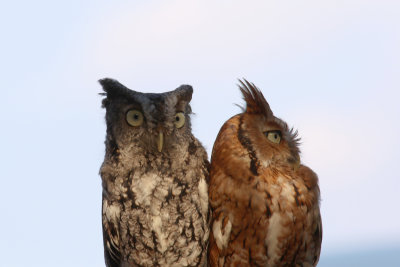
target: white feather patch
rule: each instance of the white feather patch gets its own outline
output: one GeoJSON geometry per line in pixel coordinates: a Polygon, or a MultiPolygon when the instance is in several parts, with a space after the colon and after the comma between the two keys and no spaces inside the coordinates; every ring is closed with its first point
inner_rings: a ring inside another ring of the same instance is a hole
{"type": "Polygon", "coordinates": [[[232,225],[229,219],[224,229],[222,229],[222,219],[219,220],[214,222],[213,225],[213,234],[217,245],[220,250],[226,248],[229,240],[230,234],[232,227],[232,225]]]}
{"type": "Polygon", "coordinates": [[[118,217],[119,219],[120,213],[120,208],[118,205],[114,204],[109,205],[107,200],[104,200],[103,203],[103,209],[106,217],[108,221],[115,221],[118,217]]]}
{"type": "Polygon", "coordinates": [[[167,240],[162,230],[162,221],[160,216],[153,216],[152,221],[152,227],[157,236],[160,247],[160,249],[159,249],[161,253],[165,252],[165,251],[167,248],[167,240]]]}
{"type": "Polygon", "coordinates": [[[201,207],[202,208],[202,212],[204,215],[207,214],[208,210],[208,191],[207,184],[204,178],[201,178],[198,185],[199,194],[201,207]]]}
{"type": "Polygon", "coordinates": [[[295,192],[293,186],[287,182],[286,183],[282,183],[282,188],[281,195],[290,202],[295,202],[295,197],[294,199],[295,192]]]}
{"type": "Polygon", "coordinates": [[[281,213],[278,208],[279,204],[278,201],[280,201],[281,205],[286,205],[287,202],[295,202],[295,191],[293,186],[289,179],[281,176],[277,180],[277,184],[281,185],[279,192],[279,187],[276,185],[271,186],[279,193],[278,197],[273,197],[271,203],[271,209],[275,211],[269,220],[267,235],[265,242],[266,246],[268,247],[269,263],[273,264],[278,261],[280,256],[277,252],[279,248],[279,242],[278,238],[282,235],[285,229],[282,225],[284,221],[290,220],[291,222],[293,219],[293,212],[288,211],[281,213]]]}
{"type": "Polygon", "coordinates": [[[278,247],[278,237],[281,232],[281,228],[280,215],[277,211],[275,214],[274,212],[269,220],[269,222],[267,236],[265,242],[265,243],[268,248],[268,255],[272,257],[268,260],[273,263],[276,259],[278,254],[274,252],[278,247]]]}
{"type": "Polygon", "coordinates": [[[134,180],[133,185],[131,189],[135,194],[136,199],[135,200],[136,204],[138,205],[145,206],[149,206],[151,203],[151,195],[155,188],[157,184],[157,181],[160,177],[155,174],[148,174],[134,180]]]}

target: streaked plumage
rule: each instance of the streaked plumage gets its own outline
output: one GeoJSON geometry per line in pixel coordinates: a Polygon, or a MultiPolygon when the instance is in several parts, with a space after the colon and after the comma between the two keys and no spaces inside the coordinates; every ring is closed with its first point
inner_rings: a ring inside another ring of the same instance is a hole
{"type": "Polygon", "coordinates": [[[246,108],[244,112],[229,119],[222,127],[214,144],[211,161],[209,192],[209,198],[212,211],[212,220],[209,250],[209,262],[211,266],[316,266],[319,258],[322,235],[322,228],[319,207],[320,196],[317,175],[309,168],[300,163],[297,133],[288,127],[285,122],[274,116],[262,93],[252,84],[246,81],[240,83],[240,89],[246,102],[246,108]]]}
{"type": "Polygon", "coordinates": [[[192,96],[192,86],[184,85],[173,91],[159,94],[143,93],[132,91],[113,79],[99,80],[104,89],[106,98],[102,102],[106,112],[107,133],[105,158],[100,170],[103,188],[103,199],[102,216],[105,259],[107,267],[156,266],[205,266],[209,233],[209,215],[207,186],[209,165],[205,150],[191,132],[190,117],[191,109],[189,103],[192,96]]]}

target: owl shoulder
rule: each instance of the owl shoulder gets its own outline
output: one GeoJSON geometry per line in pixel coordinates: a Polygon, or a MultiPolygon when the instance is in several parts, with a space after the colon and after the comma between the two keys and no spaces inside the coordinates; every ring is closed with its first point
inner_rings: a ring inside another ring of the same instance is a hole
{"type": "Polygon", "coordinates": [[[312,188],[318,185],[318,177],[316,173],[310,168],[304,165],[300,165],[300,166],[297,171],[298,175],[302,177],[307,187],[312,188]]]}
{"type": "Polygon", "coordinates": [[[318,184],[318,177],[316,173],[310,168],[306,166],[301,164],[298,169],[297,172],[298,175],[303,181],[308,190],[314,194],[316,199],[320,199],[320,192],[318,184]]]}
{"type": "MultiPolygon", "coordinates": [[[[224,123],[219,132],[213,147],[213,155],[223,151],[220,147],[225,147],[229,144],[233,145],[231,140],[235,140],[237,137],[238,129],[240,122],[240,115],[236,115],[234,116],[224,123]]],[[[231,150],[234,151],[236,150],[231,150]]]]}
{"type": "Polygon", "coordinates": [[[203,160],[205,160],[204,159],[208,161],[207,158],[207,153],[205,149],[199,140],[193,136],[192,137],[189,143],[188,150],[188,151],[190,155],[194,155],[199,158],[203,160]]]}

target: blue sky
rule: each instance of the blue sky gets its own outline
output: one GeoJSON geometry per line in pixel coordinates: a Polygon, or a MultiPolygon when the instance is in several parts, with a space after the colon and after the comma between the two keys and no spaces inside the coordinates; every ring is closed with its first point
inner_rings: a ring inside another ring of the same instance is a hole
{"type": "Polygon", "coordinates": [[[241,104],[242,100],[236,85],[237,79],[243,77],[255,83],[263,92],[275,114],[299,130],[302,141],[302,160],[319,174],[322,197],[321,206],[324,228],[323,247],[320,266],[332,266],[342,259],[341,266],[368,266],[361,262],[366,256],[386,259],[384,266],[396,266],[394,255],[400,251],[399,179],[398,168],[400,156],[399,127],[400,51],[400,2],[359,0],[337,1],[185,1],[39,1],[2,2],[0,9],[2,94],[0,109],[2,165],[0,204],[2,236],[0,240],[1,266],[103,266],[100,212],[101,206],[101,183],[98,172],[104,153],[105,128],[98,79],[106,77],[115,78],[132,89],[145,92],[161,92],[174,89],[182,84],[193,84],[193,131],[210,153],[215,138],[223,122],[240,111],[234,104],[241,104]]]}

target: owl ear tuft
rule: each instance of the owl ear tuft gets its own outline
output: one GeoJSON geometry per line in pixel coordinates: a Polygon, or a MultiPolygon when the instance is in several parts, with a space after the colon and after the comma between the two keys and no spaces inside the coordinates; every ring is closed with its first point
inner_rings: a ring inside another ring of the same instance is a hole
{"type": "Polygon", "coordinates": [[[239,85],[238,85],[241,92],[242,92],[243,98],[246,102],[246,113],[260,114],[264,114],[267,117],[271,117],[273,116],[273,112],[272,112],[268,103],[265,99],[262,93],[254,84],[249,82],[245,79],[243,79],[243,81],[239,79],[239,85]]]}
{"type": "Polygon", "coordinates": [[[122,97],[127,96],[133,91],[129,89],[117,81],[117,80],[109,78],[99,79],[99,83],[102,85],[104,93],[99,94],[107,97],[102,100],[102,106],[103,108],[108,106],[109,102],[109,100],[114,98],[117,97],[122,97]]]}
{"type": "Polygon", "coordinates": [[[183,111],[187,113],[191,113],[191,109],[189,103],[190,102],[192,98],[193,90],[192,86],[188,85],[182,85],[175,90],[171,92],[176,95],[177,99],[176,109],[180,111],[183,111]]]}
{"type": "Polygon", "coordinates": [[[99,82],[102,86],[105,93],[101,93],[101,95],[105,95],[108,97],[113,97],[113,96],[122,94],[127,92],[131,90],[129,89],[117,81],[117,80],[109,78],[103,78],[105,79],[100,79],[99,82]]]}
{"type": "Polygon", "coordinates": [[[190,102],[192,98],[193,90],[192,86],[190,85],[181,85],[181,86],[174,90],[174,91],[177,95],[180,101],[183,101],[190,102]]]}

